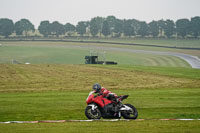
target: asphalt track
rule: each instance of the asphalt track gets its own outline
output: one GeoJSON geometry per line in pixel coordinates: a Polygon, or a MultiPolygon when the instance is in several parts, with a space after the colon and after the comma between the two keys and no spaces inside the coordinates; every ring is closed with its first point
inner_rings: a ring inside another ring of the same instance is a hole
{"type": "Polygon", "coordinates": [[[0,122],[0,124],[4,124],[19,123],[58,123],[73,122],[92,122],[96,121],[109,122],[125,121],[142,121],[146,120],[144,121],[150,120],[165,121],[171,121],[169,120],[173,121],[171,120],[178,121],[191,121],[196,120],[194,121],[199,121],[200,119],[138,119],[134,120],[126,119],[109,119],[105,120],[107,119],[103,119],[101,120],[49,120],[33,121],[14,121],[0,122]]]}

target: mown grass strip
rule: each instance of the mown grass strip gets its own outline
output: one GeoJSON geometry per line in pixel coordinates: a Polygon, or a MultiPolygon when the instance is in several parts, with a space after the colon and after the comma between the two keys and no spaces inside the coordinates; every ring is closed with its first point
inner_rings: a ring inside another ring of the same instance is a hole
{"type": "Polygon", "coordinates": [[[129,133],[136,132],[188,132],[199,132],[200,130],[199,126],[200,122],[198,121],[164,121],[150,120],[148,121],[129,121],[109,122],[103,122],[99,121],[95,122],[83,122],[55,123],[48,123],[28,124],[0,124],[0,132],[3,133],[5,132],[10,133],[14,132],[17,133],[23,133],[27,132],[32,133],[38,132],[36,133],[62,133],[66,132],[79,133],[77,132],[86,133],[93,133],[94,131],[98,133],[109,132],[114,132],[118,133],[125,132],[129,133]],[[103,131],[102,129],[103,126],[103,131]]]}

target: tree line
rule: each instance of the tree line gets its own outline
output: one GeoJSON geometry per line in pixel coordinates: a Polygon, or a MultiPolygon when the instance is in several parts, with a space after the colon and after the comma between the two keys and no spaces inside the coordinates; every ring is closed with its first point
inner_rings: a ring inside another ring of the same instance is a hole
{"type": "MultiPolygon", "coordinates": [[[[174,36],[184,38],[188,36],[196,38],[200,37],[200,17],[198,16],[193,17],[189,20],[190,19],[179,19],[175,22],[169,19],[165,20],[162,19],[157,21],[152,21],[148,23],[144,21],[140,21],[135,19],[119,19],[114,16],[109,16],[105,18],[103,17],[95,17],[88,21],[81,21],[74,25],[69,23],[63,24],[57,21],[51,23],[47,20],[48,21],[41,21],[38,29],[40,33],[45,37],[52,36],[71,36],[75,34],[80,36],[107,37],[109,36],[114,37],[123,37],[121,36],[130,37],[134,36],[139,37],[155,37],[153,38],[162,37],[170,38],[174,36]]],[[[27,33],[31,31],[34,32],[36,27],[27,19],[22,19],[14,23],[11,19],[5,18],[0,18],[0,35],[5,37],[9,37],[12,33],[16,33],[17,36],[25,35],[25,36],[29,35],[27,33]]]]}

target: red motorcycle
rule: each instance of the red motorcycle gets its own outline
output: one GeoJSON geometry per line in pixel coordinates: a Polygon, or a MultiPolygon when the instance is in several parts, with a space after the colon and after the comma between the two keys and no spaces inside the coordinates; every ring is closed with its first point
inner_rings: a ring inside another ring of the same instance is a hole
{"type": "Polygon", "coordinates": [[[137,109],[132,105],[130,104],[122,104],[122,101],[127,98],[128,98],[128,95],[125,95],[117,97],[118,98],[114,97],[115,96],[105,98],[101,95],[94,95],[94,91],[93,91],[89,93],[89,95],[86,100],[87,106],[85,110],[85,114],[88,119],[100,119],[101,117],[107,119],[120,119],[122,115],[125,119],[136,119],[138,115],[137,109]]]}

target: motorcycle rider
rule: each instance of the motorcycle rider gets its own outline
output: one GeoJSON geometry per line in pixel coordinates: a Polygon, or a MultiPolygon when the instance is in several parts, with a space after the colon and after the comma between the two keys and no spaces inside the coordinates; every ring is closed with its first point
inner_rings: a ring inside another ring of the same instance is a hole
{"type": "Polygon", "coordinates": [[[101,95],[106,98],[113,101],[118,102],[117,99],[118,96],[114,93],[113,93],[105,88],[103,87],[101,87],[101,85],[97,83],[93,85],[94,94],[95,93],[99,93],[97,94],[101,95]]]}
{"type": "Polygon", "coordinates": [[[86,100],[87,106],[85,110],[85,114],[88,119],[100,119],[101,117],[107,119],[105,118],[109,118],[120,119],[122,115],[125,119],[136,119],[138,115],[137,109],[132,105],[130,104],[124,104],[121,102],[129,96],[127,95],[123,95],[119,97],[115,94],[103,87],[101,87],[101,85],[97,83],[92,86],[93,91],[90,92],[86,100]],[[116,101],[111,100],[110,101],[109,96],[111,96],[115,97],[116,101]],[[96,95],[94,94],[95,92],[96,94],[96,95]]]}
{"type": "Polygon", "coordinates": [[[115,102],[106,109],[106,110],[110,110],[114,112],[114,116],[116,116],[119,114],[117,113],[118,111],[119,106],[118,103],[119,102],[117,98],[118,96],[114,93],[113,93],[105,88],[103,87],[101,87],[101,85],[97,83],[93,85],[93,87],[94,93],[98,93],[98,95],[102,95],[103,97],[108,99],[112,101],[113,101],[115,102]]]}

